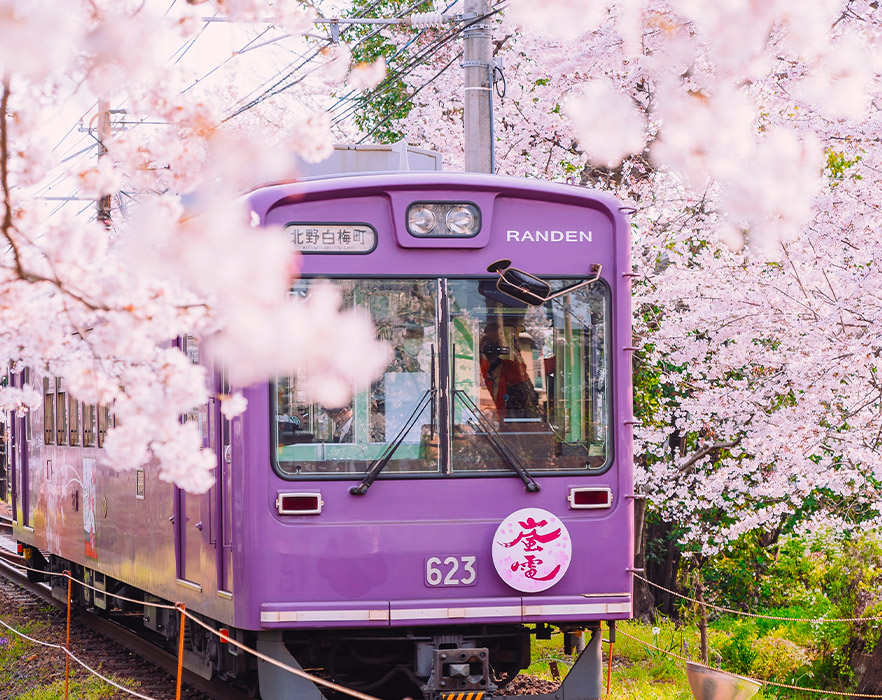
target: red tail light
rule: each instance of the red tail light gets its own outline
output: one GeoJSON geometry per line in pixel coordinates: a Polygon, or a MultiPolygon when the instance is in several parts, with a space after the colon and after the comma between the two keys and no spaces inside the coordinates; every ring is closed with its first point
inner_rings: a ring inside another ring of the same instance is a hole
{"type": "Polygon", "coordinates": [[[571,488],[569,492],[568,501],[572,509],[600,509],[609,508],[612,504],[612,491],[607,487],[582,487],[578,488],[571,488]]]}
{"type": "Polygon", "coordinates": [[[280,515],[315,515],[320,514],[323,504],[320,493],[278,493],[275,505],[280,515]]]}

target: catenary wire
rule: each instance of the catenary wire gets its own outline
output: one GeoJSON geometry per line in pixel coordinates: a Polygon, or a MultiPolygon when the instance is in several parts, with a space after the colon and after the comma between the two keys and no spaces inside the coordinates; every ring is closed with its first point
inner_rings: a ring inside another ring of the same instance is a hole
{"type": "MultiPolygon", "coordinates": [[[[390,64],[406,52],[409,47],[426,34],[430,27],[426,27],[421,30],[400,47],[396,51],[389,59],[388,63],[390,64]]],[[[350,90],[347,94],[338,98],[337,102],[325,111],[332,112],[336,111],[338,107],[353,99],[359,99],[351,97],[356,91],[350,90]]],[[[451,0],[442,12],[442,14],[446,14],[449,10],[459,2],[459,0],[451,0]]]]}
{"type": "MultiPolygon", "coordinates": [[[[245,104],[240,106],[222,120],[228,121],[253,108],[268,99],[297,85],[316,69],[311,70],[305,75],[294,77],[302,68],[310,62],[325,48],[335,42],[328,38],[322,45],[318,46],[306,60],[301,62],[296,68],[264,90],[262,93],[245,104]]],[[[398,13],[396,17],[404,16],[424,2],[424,0],[420,0],[398,13]]],[[[355,45],[356,47],[373,36],[377,35],[382,29],[382,27],[361,38],[355,45]]],[[[370,7],[365,9],[363,13],[354,17],[363,17],[379,3],[375,3],[370,7]]],[[[350,25],[341,30],[341,34],[351,29],[355,25],[350,25]]]]}
{"type": "Polygon", "coordinates": [[[395,110],[372,128],[363,138],[359,140],[359,143],[363,143],[393,118],[396,111],[412,101],[420,91],[435,80],[449,68],[456,60],[462,56],[461,50],[443,67],[433,76],[410,94],[404,102],[398,104],[395,110]]]}
{"type": "Polygon", "coordinates": [[[385,79],[368,94],[362,95],[359,99],[352,102],[343,113],[337,115],[334,121],[334,126],[354,111],[368,102],[381,96],[392,89],[395,81],[408,75],[416,68],[428,61],[438,50],[461,34],[473,24],[481,21],[493,13],[488,14],[474,19],[460,26],[452,28],[422,49],[403,66],[391,74],[387,75],[385,79]]]}
{"type": "MultiPolygon", "coordinates": [[[[418,60],[413,61],[400,75],[406,75],[430,59],[441,47],[445,43],[449,42],[474,24],[482,21],[500,12],[502,3],[500,5],[484,15],[474,18],[456,29],[447,36],[443,37],[440,45],[434,45],[430,53],[421,54],[418,60]]],[[[420,91],[433,81],[449,68],[453,61],[451,61],[420,87],[401,101],[390,111],[390,115],[358,142],[362,143],[375,132],[379,127],[388,122],[393,114],[405,105],[411,102],[416,95],[420,91]]],[[[395,78],[395,76],[384,82],[387,87],[395,78]]],[[[365,97],[365,103],[374,97],[373,94],[365,97]]],[[[349,109],[350,113],[359,106],[355,105],[349,109]]],[[[462,54],[458,54],[453,60],[454,61],[462,54]]],[[[334,123],[339,123],[340,119],[336,119],[334,123]]],[[[374,93],[378,95],[385,93],[374,93]]]]}

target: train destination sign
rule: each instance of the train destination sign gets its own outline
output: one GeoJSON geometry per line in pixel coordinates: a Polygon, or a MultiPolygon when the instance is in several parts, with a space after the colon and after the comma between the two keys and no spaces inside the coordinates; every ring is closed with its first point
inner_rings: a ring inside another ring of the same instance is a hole
{"type": "Polygon", "coordinates": [[[286,233],[290,236],[296,250],[305,254],[365,254],[373,251],[377,243],[377,232],[370,224],[354,223],[289,223],[285,228],[286,233]]]}

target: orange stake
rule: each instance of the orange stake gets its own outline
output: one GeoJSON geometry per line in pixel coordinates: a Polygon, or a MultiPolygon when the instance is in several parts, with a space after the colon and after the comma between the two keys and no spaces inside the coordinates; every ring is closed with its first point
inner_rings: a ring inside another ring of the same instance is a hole
{"type": "Polygon", "coordinates": [[[65,675],[64,696],[65,700],[68,700],[69,680],[69,663],[70,659],[69,655],[70,641],[71,602],[72,582],[72,577],[70,571],[64,570],[63,575],[68,579],[67,602],[67,621],[65,651],[65,675]]]}
{"type": "Polygon", "coordinates": [[[184,649],[185,627],[186,618],[185,615],[185,604],[179,603],[175,606],[181,611],[179,635],[177,671],[176,692],[175,700],[180,700],[181,696],[183,661],[184,649]]]}
{"type": "Polygon", "coordinates": [[[613,650],[614,645],[611,641],[609,645],[608,658],[608,664],[607,687],[607,693],[609,696],[611,684],[611,670],[612,666],[613,650]]]}

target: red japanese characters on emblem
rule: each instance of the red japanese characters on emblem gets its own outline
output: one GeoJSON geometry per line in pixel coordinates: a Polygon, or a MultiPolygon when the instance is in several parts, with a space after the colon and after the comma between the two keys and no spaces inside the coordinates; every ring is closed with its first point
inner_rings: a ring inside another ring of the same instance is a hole
{"type": "Polygon", "coordinates": [[[523,592],[537,592],[545,590],[557,583],[565,575],[572,557],[572,542],[565,525],[553,514],[540,508],[525,508],[512,513],[500,524],[495,534],[492,547],[492,558],[498,574],[510,587],[523,592]]]}

